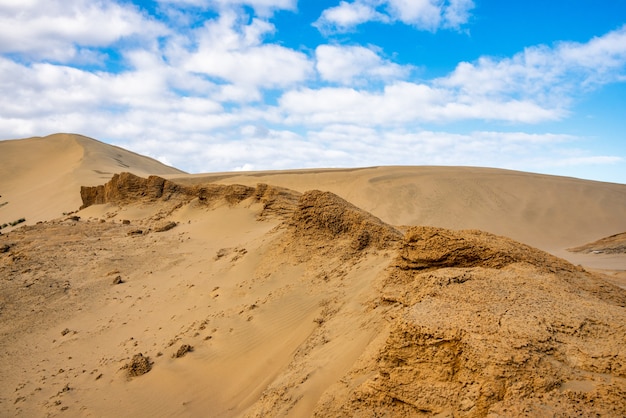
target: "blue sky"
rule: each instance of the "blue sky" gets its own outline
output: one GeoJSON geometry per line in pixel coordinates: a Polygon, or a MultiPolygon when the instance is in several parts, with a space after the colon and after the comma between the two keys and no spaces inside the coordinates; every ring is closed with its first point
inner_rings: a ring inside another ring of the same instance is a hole
{"type": "Polygon", "coordinates": [[[394,165],[465,165],[495,167],[626,183],[626,0],[568,0],[509,2],[490,0],[133,0],[0,0],[0,138],[10,139],[62,132],[79,133],[144,154],[190,172],[394,165]]]}

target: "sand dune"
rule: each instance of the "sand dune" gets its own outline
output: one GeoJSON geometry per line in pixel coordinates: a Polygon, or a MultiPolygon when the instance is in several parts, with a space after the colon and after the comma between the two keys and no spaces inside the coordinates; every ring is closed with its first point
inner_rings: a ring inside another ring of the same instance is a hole
{"type": "MultiPolygon", "coordinates": [[[[217,417],[514,416],[624,416],[626,412],[626,289],[619,287],[620,274],[626,267],[620,257],[591,270],[537,249],[533,243],[559,251],[624,231],[624,186],[488,169],[419,167],[383,167],[369,169],[230,174],[138,176],[128,173],[62,190],[54,199],[77,194],[79,212],[0,234],[0,416],[213,416],[217,417]],[[505,230],[510,238],[491,234],[505,230]]],[[[10,184],[36,189],[37,171],[48,159],[32,155],[29,164],[10,184]]],[[[104,143],[92,162],[112,173],[118,163],[104,143]]],[[[91,167],[50,163],[46,170],[60,170],[67,179],[82,169],[97,174],[91,167]]],[[[81,160],[71,140],[64,142],[62,155],[81,160]]],[[[575,257],[619,257],[623,255],[568,253],[575,257]]]]}
{"type": "Polygon", "coordinates": [[[122,171],[132,172],[139,175],[183,173],[181,171],[164,165],[157,161],[83,136],[71,134],[56,134],[45,137],[38,137],[19,140],[0,141],[0,225],[25,217],[27,224],[56,218],[67,212],[76,210],[81,204],[79,192],[81,186],[102,184],[109,180],[113,174],[122,171]]]}
{"type": "Polygon", "coordinates": [[[569,250],[573,252],[605,254],[622,254],[626,253],[626,233],[621,233],[619,234],[615,234],[608,237],[601,238],[600,240],[570,249],[569,250]]]}
{"type": "Polygon", "coordinates": [[[10,222],[21,217],[27,218],[28,223],[55,218],[80,206],[79,187],[103,184],[115,173],[126,171],[142,176],[154,174],[185,184],[210,182],[254,186],[258,183],[266,183],[302,192],[313,189],[332,192],[392,225],[424,225],[460,229],[478,229],[510,237],[536,247],[566,256],[563,250],[626,231],[626,185],[598,182],[496,169],[465,167],[379,167],[356,169],[279,171],[274,172],[226,173],[188,175],[151,159],[78,135],[58,134],[43,138],[0,142],[0,206],[0,223],[10,222]]]}

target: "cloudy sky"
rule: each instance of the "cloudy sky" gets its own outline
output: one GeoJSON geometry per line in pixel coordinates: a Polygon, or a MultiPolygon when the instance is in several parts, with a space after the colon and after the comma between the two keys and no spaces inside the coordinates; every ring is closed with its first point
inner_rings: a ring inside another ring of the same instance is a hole
{"type": "Polygon", "coordinates": [[[0,139],[47,135],[56,132],[76,132],[144,154],[189,172],[387,165],[460,165],[489,166],[626,183],[626,0],[204,0],[0,0],[0,139]]]}

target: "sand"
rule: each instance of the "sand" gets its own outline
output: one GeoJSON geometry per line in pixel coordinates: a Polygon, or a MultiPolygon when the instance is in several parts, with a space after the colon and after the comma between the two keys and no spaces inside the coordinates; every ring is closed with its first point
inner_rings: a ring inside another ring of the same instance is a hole
{"type": "MultiPolygon", "coordinates": [[[[83,137],[61,135],[0,143],[0,204],[0,221],[25,216],[28,222],[0,230],[0,416],[213,416],[217,417],[314,416],[623,416],[626,412],[626,318],[625,253],[599,253],[597,240],[626,231],[626,186],[492,169],[451,167],[380,167],[367,169],[185,175],[151,160],[83,137]]],[[[614,237],[610,248],[620,248],[614,237]]]]}
{"type": "Polygon", "coordinates": [[[214,181],[220,183],[254,185],[261,182],[285,187],[302,192],[313,189],[332,192],[392,225],[420,225],[437,226],[455,229],[478,229],[510,237],[548,251],[580,245],[626,230],[626,185],[606,183],[496,169],[468,167],[373,167],[353,170],[306,170],[287,172],[234,173],[186,176],[176,180],[187,183],[195,181],[214,181]]]}
{"type": "Polygon", "coordinates": [[[81,186],[91,186],[106,183],[116,172],[127,171],[138,175],[161,174],[180,174],[182,171],[166,166],[155,160],[83,136],[70,134],[57,134],[44,137],[38,137],[21,140],[0,141],[0,225],[24,218],[27,224],[34,224],[38,221],[50,220],[76,210],[81,204],[79,191],[81,186]]]}

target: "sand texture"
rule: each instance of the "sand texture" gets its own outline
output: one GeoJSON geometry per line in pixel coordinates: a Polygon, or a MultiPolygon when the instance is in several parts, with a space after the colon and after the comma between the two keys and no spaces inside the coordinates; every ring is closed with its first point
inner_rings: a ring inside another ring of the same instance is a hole
{"type": "MultiPolygon", "coordinates": [[[[408,167],[268,173],[187,175],[150,172],[151,166],[141,166],[135,174],[111,166],[106,181],[89,181],[45,198],[71,205],[63,216],[56,204],[32,213],[37,221],[0,230],[0,416],[396,417],[626,416],[626,290],[621,281],[626,267],[622,253],[593,253],[620,246],[626,186],[487,169],[408,167]],[[537,186],[545,185],[552,195],[544,196],[537,186]],[[467,190],[472,181],[478,198],[467,190]],[[504,194],[513,180],[518,187],[504,194]],[[557,255],[583,261],[574,264],[557,255]]],[[[42,158],[33,155],[22,173],[2,178],[0,193],[17,202],[16,184],[36,191],[35,179],[45,180],[42,158]]],[[[76,137],[44,146],[49,159],[63,159],[76,137]]],[[[92,164],[109,164],[112,148],[86,138],[79,148],[104,147],[92,164]]],[[[76,174],[60,164],[58,183],[76,174]]]]}

